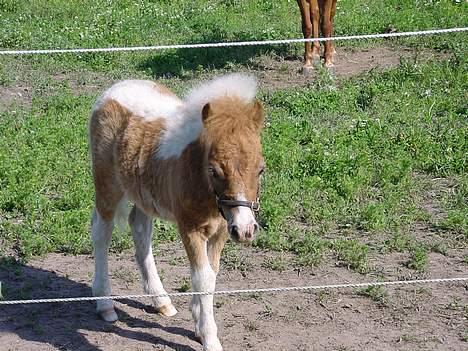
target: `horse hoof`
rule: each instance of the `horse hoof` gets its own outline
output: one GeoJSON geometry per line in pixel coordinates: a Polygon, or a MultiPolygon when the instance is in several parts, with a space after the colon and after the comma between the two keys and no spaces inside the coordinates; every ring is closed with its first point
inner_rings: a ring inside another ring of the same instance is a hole
{"type": "Polygon", "coordinates": [[[118,320],[118,317],[114,309],[107,309],[109,310],[99,311],[98,313],[101,319],[102,319],[107,322],[114,322],[118,320]]]}
{"type": "Polygon", "coordinates": [[[314,68],[312,67],[314,66],[303,66],[302,69],[302,74],[305,76],[307,76],[311,74],[314,68]]]}
{"type": "Polygon", "coordinates": [[[165,305],[158,307],[157,308],[158,313],[162,315],[167,317],[171,317],[177,314],[178,311],[176,309],[172,304],[167,304],[169,305],[165,305]]]}

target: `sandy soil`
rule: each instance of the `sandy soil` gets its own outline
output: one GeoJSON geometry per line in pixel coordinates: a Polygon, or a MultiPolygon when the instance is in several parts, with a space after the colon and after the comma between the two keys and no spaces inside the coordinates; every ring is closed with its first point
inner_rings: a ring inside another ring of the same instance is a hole
{"type": "MultiPolygon", "coordinates": [[[[218,325],[220,338],[226,350],[467,350],[468,284],[446,284],[388,288],[381,299],[374,300],[354,289],[316,292],[215,296],[215,315],[218,325]]],[[[173,300],[180,313],[174,317],[168,318],[155,314],[148,301],[125,300],[116,303],[120,320],[113,325],[98,319],[92,302],[48,304],[0,307],[0,350],[201,350],[202,346],[194,340],[193,325],[188,308],[188,298],[179,297],[173,300]]],[[[379,254],[371,258],[372,274],[364,275],[350,271],[331,258],[316,268],[297,268],[291,256],[242,247],[235,250],[231,249],[224,260],[216,289],[228,289],[374,281],[379,277],[388,280],[434,277],[468,276],[468,266],[461,260],[467,250],[451,250],[445,255],[431,253],[427,273],[417,274],[404,266],[409,257],[402,253],[379,254]],[[283,258],[284,271],[272,270],[269,262],[280,254],[283,258]]],[[[52,254],[17,269],[0,268],[0,278],[8,294],[26,298],[73,296],[89,296],[93,269],[92,257],[52,254]]],[[[174,291],[184,285],[189,276],[188,264],[180,243],[162,245],[156,252],[158,266],[167,291],[174,291]]],[[[114,294],[142,293],[137,267],[131,251],[110,257],[111,277],[114,294]]]]}

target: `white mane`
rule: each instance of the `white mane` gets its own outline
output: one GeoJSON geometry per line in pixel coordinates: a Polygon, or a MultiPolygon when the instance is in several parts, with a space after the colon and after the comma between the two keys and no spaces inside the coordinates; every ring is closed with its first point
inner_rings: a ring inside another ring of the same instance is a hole
{"type": "Polygon", "coordinates": [[[219,98],[226,96],[236,97],[248,103],[253,101],[256,95],[257,84],[255,78],[251,76],[240,74],[229,74],[201,84],[195,87],[188,93],[183,102],[182,114],[172,114],[166,120],[166,131],[162,136],[157,155],[158,158],[167,159],[173,157],[179,157],[187,145],[196,140],[200,134],[202,127],[201,113],[204,105],[219,98]]]}

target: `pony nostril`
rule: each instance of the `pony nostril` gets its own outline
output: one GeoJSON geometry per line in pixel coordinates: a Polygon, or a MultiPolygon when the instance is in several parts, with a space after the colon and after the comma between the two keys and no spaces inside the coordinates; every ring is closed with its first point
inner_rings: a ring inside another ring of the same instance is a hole
{"type": "Polygon", "coordinates": [[[236,238],[240,238],[239,237],[238,227],[236,225],[232,225],[231,228],[231,235],[236,238]]]}

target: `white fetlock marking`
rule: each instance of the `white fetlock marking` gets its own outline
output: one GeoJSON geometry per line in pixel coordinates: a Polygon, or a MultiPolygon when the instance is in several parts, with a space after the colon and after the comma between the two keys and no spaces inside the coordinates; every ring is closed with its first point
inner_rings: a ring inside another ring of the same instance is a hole
{"type": "MultiPolygon", "coordinates": [[[[95,272],[92,290],[94,296],[107,296],[111,295],[111,291],[108,272],[108,253],[113,227],[113,221],[104,221],[97,211],[95,210],[93,214],[92,229],[92,237],[94,250],[95,272]]],[[[117,320],[117,316],[115,313],[112,300],[99,300],[97,303],[97,311],[105,321],[113,321],[117,320]]]]}
{"type": "Polygon", "coordinates": [[[189,308],[192,314],[193,319],[195,323],[195,336],[201,343],[202,341],[199,327],[200,311],[200,303],[199,296],[193,296],[189,308]]]}
{"type": "MultiPolygon", "coordinates": [[[[217,327],[214,319],[213,310],[213,295],[208,295],[206,296],[199,296],[199,304],[200,308],[198,322],[196,319],[196,329],[198,326],[199,333],[205,350],[212,351],[216,351],[223,350],[217,336],[217,327]]],[[[201,268],[202,269],[192,271],[192,282],[195,291],[214,291],[216,282],[216,274],[208,264],[201,268]]],[[[192,310],[196,307],[195,303],[192,307],[192,310]]],[[[195,315],[193,311],[191,312],[195,315]]]]}

